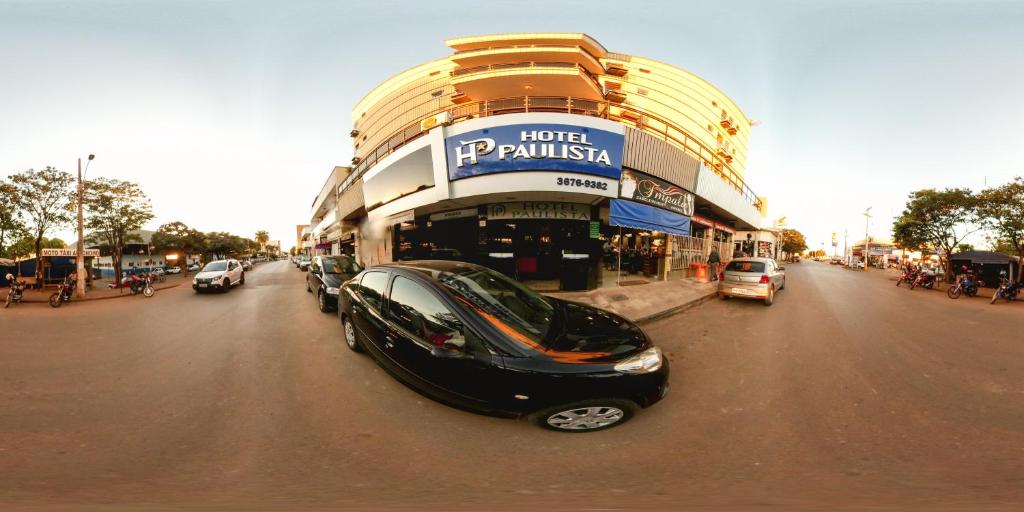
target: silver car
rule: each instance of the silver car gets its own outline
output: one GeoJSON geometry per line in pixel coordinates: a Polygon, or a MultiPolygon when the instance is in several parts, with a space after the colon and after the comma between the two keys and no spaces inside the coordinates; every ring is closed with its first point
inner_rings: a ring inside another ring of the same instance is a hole
{"type": "Polygon", "coordinates": [[[780,266],[773,258],[753,257],[732,259],[726,266],[719,277],[718,294],[721,298],[726,299],[731,297],[761,299],[767,307],[773,304],[775,292],[785,288],[785,267],[780,266]]]}

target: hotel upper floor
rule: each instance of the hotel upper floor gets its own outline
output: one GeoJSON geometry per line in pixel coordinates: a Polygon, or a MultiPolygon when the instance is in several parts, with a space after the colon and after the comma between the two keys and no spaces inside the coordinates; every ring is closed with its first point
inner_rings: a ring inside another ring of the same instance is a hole
{"type": "Polygon", "coordinates": [[[651,59],[610,52],[594,38],[582,33],[520,33],[463,37],[445,41],[455,53],[399,73],[371,90],[354,108],[351,135],[354,141],[353,180],[400,146],[437,125],[500,114],[530,112],[558,112],[594,116],[616,121],[662,139],[701,161],[756,206],[763,207],[760,200],[743,182],[751,123],[735,103],[709,82],[687,71],[651,59]]]}

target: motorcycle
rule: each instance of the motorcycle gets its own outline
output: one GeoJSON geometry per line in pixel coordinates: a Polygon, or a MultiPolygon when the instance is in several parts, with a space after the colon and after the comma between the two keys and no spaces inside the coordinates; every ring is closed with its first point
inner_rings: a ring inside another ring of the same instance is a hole
{"type": "Polygon", "coordinates": [[[973,297],[977,295],[981,282],[971,273],[965,267],[963,272],[958,278],[955,284],[947,290],[947,296],[952,299],[957,299],[964,293],[969,297],[973,297]]]}
{"type": "Polygon", "coordinates": [[[23,292],[26,287],[26,283],[23,281],[15,281],[13,274],[7,274],[6,277],[10,287],[5,303],[5,308],[9,308],[12,303],[20,303],[23,297],[23,292]]]}
{"type": "Polygon", "coordinates": [[[905,282],[913,286],[919,272],[916,268],[909,266],[904,268],[900,277],[897,281],[896,286],[898,287],[905,282]]]}
{"type": "Polygon", "coordinates": [[[910,283],[910,288],[913,289],[918,286],[929,289],[933,289],[937,281],[935,272],[923,271],[918,273],[913,282],[910,283]]]}
{"type": "Polygon", "coordinates": [[[73,273],[64,279],[64,281],[59,284],[57,292],[53,293],[49,298],[49,303],[51,307],[58,308],[66,302],[70,302],[73,293],[75,288],[75,277],[73,273]]]}
{"type": "Polygon", "coordinates": [[[152,286],[152,276],[146,274],[141,277],[133,275],[130,278],[130,294],[135,295],[141,293],[147,298],[151,297],[155,294],[155,290],[152,286]]]}
{"type": "Polygon", "coordinates": [[[1000,298],[1004,299],[1008,302],[1015,300],[1021,289],[1024,285],[1024,281],[1020,281],[1012,282],[1003,275],[1001,275],[1000,283],[993,295],[990,303],[993,304],[1000,298]]]}

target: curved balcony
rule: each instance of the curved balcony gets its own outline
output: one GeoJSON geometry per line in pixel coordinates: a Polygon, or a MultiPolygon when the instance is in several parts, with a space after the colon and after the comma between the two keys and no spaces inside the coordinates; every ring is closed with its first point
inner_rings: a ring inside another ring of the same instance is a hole
{"type": "MultiPolygon", "coordinates": [[[[656,135],[704,162],[710,171],[718,175],[724,182],[737,190],[749,204],[760,208],[760,200],[725,159],[715,150],[668,121],[632,105],[618,104],[603,100],[560,96],[518,96],[466,103],[438,110],[430,115],[447,112],[454,123],[474,118],[514,113],[549,112],[594,116],[616,121],[656,135]]],[[[367,170],[389,154],[408,142],[426,133],[418,121],[400,130],[361,160],[339,187],[339,191],[346,189],[367,170]]]]}
{"type": "Polygon", "coordinates": [[[582,65],[571,62],[532,62],[524,62],[486,65],[469,68],[460,68],[453,71],[451,85],[468,98],[478,101],[494,98],[513,97],[527,93],[542,94],[546,91],[561,91],[570,92],[569,96],[596,100],[603,97],[603,92],[595,77],[582,65]]]}
{"type": "MultiPolygon", "coordinates": [[[[474,68],[494,64],[510,62],[559,63],[572,63],[579,64],[592,74],[600,74],[604,72],[602,64],[594,57],[579,46],[557,45],[528,45],[522,46],[495,48],[488,48],[459,52],[451,56],[450,60],[463,68],[474,68]]],[[[461,70],[456,70],[457,75],[461,70]]]]}

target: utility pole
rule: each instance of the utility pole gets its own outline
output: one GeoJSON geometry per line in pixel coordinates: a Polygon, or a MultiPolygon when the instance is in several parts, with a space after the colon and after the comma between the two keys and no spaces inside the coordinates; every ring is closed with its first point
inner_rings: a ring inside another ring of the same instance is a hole
{"type": "MultiPolygon", "coordinates": [[[[76,297],[80,299],[85,297],[85,277],[84,254],[84,216],[83,211],[84,189],[81,159],[79,157],[78,162],[77,212],[77,222],[78,240],[76,246],[76,297]]],[[[89,154],[86,166],[86,173],[89,164],[95,157],[95,155],[89,154]]]]}
{"type": "Polygon", "coordinates": [[[869,206],[863,214],[865,217],[865,232],[864,255],[864,271],[868,270],[870,259],[870,240],[868,232],[869,230],[869,221],[871,217],[870,212],[872,208],[869,206]]]}
{"type": "Polygon", "coordinates": [[[850,263],[850,257],[848,249],[848,227],[844,227],[844,259],[847,265],[851,264],[850,263]]]}

